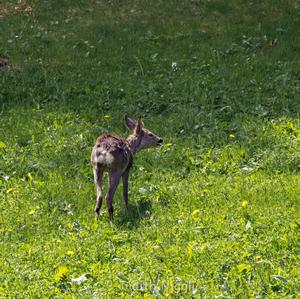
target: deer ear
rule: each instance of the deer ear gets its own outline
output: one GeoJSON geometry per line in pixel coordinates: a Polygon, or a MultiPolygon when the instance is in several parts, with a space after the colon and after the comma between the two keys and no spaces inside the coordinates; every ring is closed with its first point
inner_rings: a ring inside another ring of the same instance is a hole
{"type": "Polygon", "coordinates": [[[141,117],[139,117],[139,118],[136,125],[134,130],[135,134],[140,134],[142,130],[143,126],[143,123],[141,117]]]}
{"type": "Polygon", "coordinates": [[[134,130],[136,126],[136,124],[134,120],[132,120],[129,116],[125,115],[124,120],[126,125],[130,130],[134,130]]]}

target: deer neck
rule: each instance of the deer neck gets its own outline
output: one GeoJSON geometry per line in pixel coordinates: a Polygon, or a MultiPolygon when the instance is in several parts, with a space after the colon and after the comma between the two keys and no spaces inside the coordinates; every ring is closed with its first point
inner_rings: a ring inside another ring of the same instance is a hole
{"type": "Polygon", "coordinates": [[[135,135],[130,135],[126,140],[129,148],[131,152],[133,155],[137,153],[141,148],[140,147],[142,139],[142,135],[137,135],[133,134],[135,135]]]}

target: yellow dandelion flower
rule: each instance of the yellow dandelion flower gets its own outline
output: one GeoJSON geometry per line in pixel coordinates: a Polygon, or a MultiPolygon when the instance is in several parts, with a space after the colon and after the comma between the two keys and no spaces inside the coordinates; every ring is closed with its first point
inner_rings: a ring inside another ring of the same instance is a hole
{"type": "Polygon", "coordinates": [[[66,253],[67,255],[72,256],[75,254],[74,251],[70,250],[69,249],[66,253]]]}
{"type": "Polygon", "coordinates": [[[57,273],[55,275],[55,279],[56,281],[60,281],[68,272],[69,271],[67,267],[65,266],[60,266],[58,269],[57,273]]]}
{"type": "Polygon", "coordinates": [[[35,209],[31,209],[28,213],[28,215],[32,215],[35,214],[36,210],[35,209]]]}
{"type": "Polygon", "coordinates": [[[194,217],[198,216],[200,212],[200,211],[201,210],[197,209],[193,211],[191,215],[194,217]]]}
{"type": "Polygon", "coordinates": [[[6,190],[6,192],[7,194],[13,191],[13,188],[10,188],[6,190]]]}
{"type": "Polygon", "coordinates": [[[241,204],[242,207],[245,208],[247,207],[249,203],[248,202],[247,200],[243,200],[241,204]]]}
{"type": "Polygon", "coordinates": [[[229,138],[231,139],[235,139],[236,137],[236,135],[234,134],[229,134],[229,138]]]}
{"type": "Polygon", "coordinates": [[[203,189],[204,194],[205,193],[208,193],[209,191],[209,189],[203,189]]]}

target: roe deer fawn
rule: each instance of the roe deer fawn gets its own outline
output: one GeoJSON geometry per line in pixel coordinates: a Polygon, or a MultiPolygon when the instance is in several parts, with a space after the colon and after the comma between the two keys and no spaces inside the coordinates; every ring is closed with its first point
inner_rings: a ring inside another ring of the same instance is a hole
{"type": "Polygon", "coordinates": [[[126,210],[128,209],[128,185],[129,171],[132,165],[134,155],[139,151],[146,148],[160,146],[163,141],[162,139],[143,127],[143,123],[140,116],[137,122],[136,122],[126,115],[125,118],[125,123],[132,133],[129,137],[125,138],[105,133],[98,137],[92,151],[91,159],[93,166],[94,178],[96,187],[97,195],[95,210],[97,220],[99,217],[103,198],[102,197],[102,179],[104,171],[108,171],[109,181],[109,187],[106,196],[106,201],[110,219],[113,220],[113,207],[112,200],[120,179],[122,176],[123,184],[123,194],[125,202],[126,210]]]}

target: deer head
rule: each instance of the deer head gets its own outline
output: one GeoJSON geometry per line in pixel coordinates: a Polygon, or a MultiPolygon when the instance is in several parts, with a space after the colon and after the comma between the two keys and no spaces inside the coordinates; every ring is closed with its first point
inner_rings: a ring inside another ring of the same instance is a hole
{"type": "Polygon", "coordinates": [[[163,142],[163,139],[153,133],[144,127],[143,121],[142,121],[141,117],[136,121],[132,120],[131,118],[126,115],[124,120],[127,127],[131,130],[133,134],[128,137],[127,140],[132,142],[133,150],[133,152],[136,152],[142,149],[153,147],[161,146],[163,142]]]}

